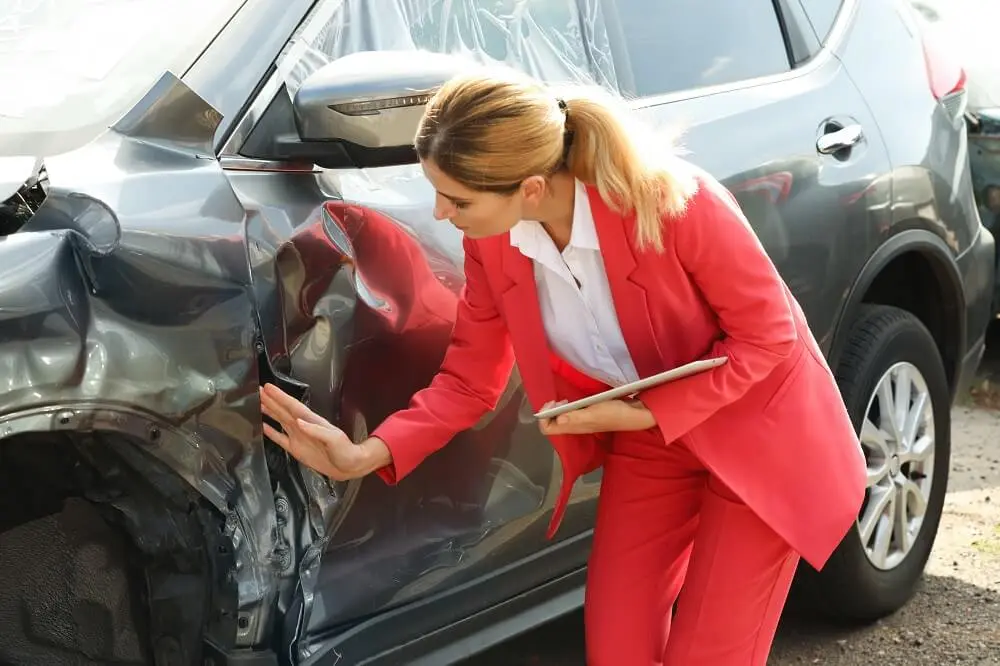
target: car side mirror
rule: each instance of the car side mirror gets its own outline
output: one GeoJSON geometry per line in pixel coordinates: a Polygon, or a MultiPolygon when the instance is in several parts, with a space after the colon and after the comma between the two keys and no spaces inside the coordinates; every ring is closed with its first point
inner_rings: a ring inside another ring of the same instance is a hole
{"type": "Polygon", "coordinates": [[[315,72],[304,81],[292,99],[293,114],[298,137],[282,141],[281,152],[285,158],[311,162],[325,168],[390,166],[417,163],[413,141],[427,102],[437,89],[451,77],[472,66],[472,62],[460,57],[422,51],[370,51],[351,54],[335,60],[315,72]]]}

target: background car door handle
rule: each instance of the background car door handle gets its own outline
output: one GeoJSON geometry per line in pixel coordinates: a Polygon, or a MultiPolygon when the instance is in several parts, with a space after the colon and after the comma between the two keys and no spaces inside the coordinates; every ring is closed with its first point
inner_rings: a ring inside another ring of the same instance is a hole
{"type": "Polygon", "coordinates": [[[830,155],[852,147],[862,139],[864,134],[861,125],[857,124],[851,124],[834,131],[826,133],[819,137],[816,146],[818,151],[822,154],[830,155]]]}

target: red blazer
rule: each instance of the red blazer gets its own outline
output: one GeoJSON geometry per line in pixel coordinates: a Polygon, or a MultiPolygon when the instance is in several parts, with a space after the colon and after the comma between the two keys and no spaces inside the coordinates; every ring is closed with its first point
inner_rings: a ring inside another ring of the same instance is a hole
{"type": "MultiPolygon", "coordinates": [[[[613,213],[593,187],[588,192],[619,323],[639,375],[644,377],[699,358],[726,354],[730,361],[717,369],[648,390],[638,396],[654,414],[666,445],[682,438],[703,463],[813,566],[822,567],[856,519],[865,493],[866,465],[859,442],[834,379],[799,307],[729,192],[707,174],[699,173],[699,187],[684,215],[664,222],[665,251],[636,249],[634,217],[613,213]]],[[[532,263],[510,244],[508,234],[465,242],[466,281],[449,348],[440,371],[429,387],[415,394],[409,408],[391,415],[373,434],[387,443],[395,462],[378,473],[389,484],[395,483],[460,431],[472,426],[495,404],[506,385],[515,355],[527,396],[535,409],[560,396],[540,313],[532,263]]],[[[564,469],[563,483],[549,528],[550,538],[559,525],[574,480],[602,463],[603,448],[594,436],[558,436],[550,438],[564,469]]]]}

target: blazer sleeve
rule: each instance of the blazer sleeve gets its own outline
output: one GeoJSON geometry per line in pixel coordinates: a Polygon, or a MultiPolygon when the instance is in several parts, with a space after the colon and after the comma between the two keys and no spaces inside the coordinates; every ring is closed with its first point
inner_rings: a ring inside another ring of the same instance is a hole
{"type": "Polygon", "coordinates": [[[723,407],[736,401],[792,354],[797,342],[797,331],[790,298],[783,281],[732,195],[720,183],[702,177],[686,213],[670,222],[676,254],[686,272],[715,314],[723,334],[704,357],[727,356],[729,361],[719,368],[642,392],[638,397],[654,415],[665,442],[672,442],[691,431],[723,407]]]}
{"type": "Polygon", "coordinates": [[[391,454],[392,463],[376,472],[387,484],[394,485],[408,474],[428,456],[443,447],[458,433],[475,425],[482,417],[496,406],[509,380],[514,362],[514,357],[506,325],[494,303],[476,243],[467,239],[464,243],[466,281],[460,297],[450,342],[440,369],[428,387],[414,394],[407,408],[390,415],[372,434],[385,442],[391,454]]]}

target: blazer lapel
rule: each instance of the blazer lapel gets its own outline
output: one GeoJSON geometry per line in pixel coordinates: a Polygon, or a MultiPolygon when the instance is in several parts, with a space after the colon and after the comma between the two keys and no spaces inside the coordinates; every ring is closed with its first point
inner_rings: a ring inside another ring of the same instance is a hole
{"type": "MultiPolygon", "coordinates": [[[[507,327],[515,353],[523,385],[534,410],[538,411],[545,402],[559,398],[550,357],[551,351],[544,328],[535,280],[533,261],[507,242],[501,250],[503,271],[511,282],[502,295],[507,327]]],[[[549,539],[554,535],[565,511],[575,480],[582,474],[599,467],[603,460],[603,451],[596,437],[577,435],[558,435],[548,437],[562,466],[563,476],[548,531],[549,539]]]]}
{"type": "Polygon", "coordinates": [[[616,311],[623,336],[638,373],[643,378],[665,370],[665,362],[649,313],[649,297],[633,244],[628,235],[632,226],[627,220],[607,206],[595,188],[588,186],[587,190],[592,213],[616,311]]]}
{"type": "Polygon", "coordinates": [[[505,319],[514,349],[521,378],[533,407],[536,411],[546,402],[558,398],[550,358],[550,350],[544,328],[535,280],[533,262],[507,241],[502,248],[501,253],[504,272],[511,282],[503,293],[505,319]]]}

